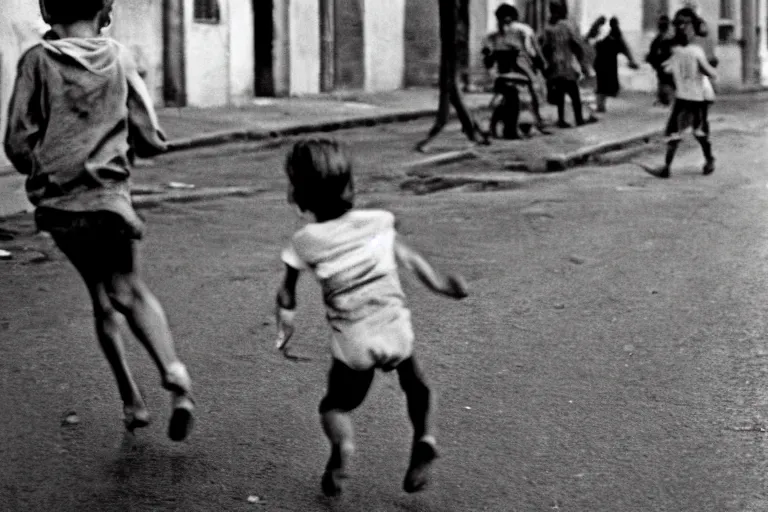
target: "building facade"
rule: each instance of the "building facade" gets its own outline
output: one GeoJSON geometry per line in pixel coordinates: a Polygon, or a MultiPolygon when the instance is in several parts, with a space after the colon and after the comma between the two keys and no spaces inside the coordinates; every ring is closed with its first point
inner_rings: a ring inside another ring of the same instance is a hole
{"type": "MultiPolygon", "coordinates": [[[[439,0],[116,0],[110,34],[130,48],[145,71],[145,78],[157,105],[213,106],[248,103],[255,96],[285,96],[349,90],[370,92],[392,90],[408,86],[436,84],[439,71],[439,0]]],[[[697,9],[713,29],[723,86],[768,83],[768,44],[766,30],[768,0],[697,0],[697,9]]],[[[585,32],[598,15],[617,16],[637,60],[641,62],[654,33],[658,14],[672,13],[687,0],[560,0],[567,5],[571,19],[585,32]]],[[[18,56],[44,29],[35,0],[0,0],[0,114],[5,112],[18,56]]],[[[458,0],[465,30],[460,32],[459,53],[470,82],[481,82],[485,75],[479,50],[483,36],[495,27],[494,11],[503,0],[458,0]]],[[[507,0],[519,8],[524,18],[537,28],[546,22],[548,0],[507,0]]],[[[651,89],[653,80],[651,71],[632,72],[621,70],[623,86],[630,89],[651,89]]]]}

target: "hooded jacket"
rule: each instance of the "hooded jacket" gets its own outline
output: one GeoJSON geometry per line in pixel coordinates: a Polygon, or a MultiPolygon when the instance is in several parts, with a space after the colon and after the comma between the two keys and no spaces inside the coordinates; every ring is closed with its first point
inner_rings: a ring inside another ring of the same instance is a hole
{"type": "Polygon", "coordinates": [[[45,40],[29,49],[19,61],[17,77],[9,108],[5,147],[8,157],[20,173],[27,175],[26,189],[30,200],[34,205],[73,211],[111,211],[119,214],[131,225],[140,229],[142,224],[131,205],[128,179],[134,156],[149,157],[164,151],[166,147],[148,92],[127,49],[112,39],[98,37],[45,40]]]}

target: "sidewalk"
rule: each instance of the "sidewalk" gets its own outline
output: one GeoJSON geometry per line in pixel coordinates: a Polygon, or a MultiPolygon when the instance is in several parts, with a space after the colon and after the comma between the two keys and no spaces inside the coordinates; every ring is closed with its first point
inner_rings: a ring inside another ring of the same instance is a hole
{"type": "MultiPolygon", "coordinates": [[[[437,108],[438,94],[437,89],[407,89],[388,93],[368,94],[326,95],[295,98],[258,98],[248,105],[233,107],[191,108],[163,108],[158,113],[161,123],[168,137],[171,150],[179,150],[243,140],[257,140],[315,132],[326,132],[340,129],[434,117],[437,108]]],[[[668,109],[652,107],[652,95],[639,93],[628,93],[609,102],[609,111],[599,123],[568,130],[552,129],[552,135],[544,136],[534,133],[532,137],[517,141],[494,140],[490,152],[510,152],[510,158],[522,159],[527,155],[551,156],[553,170],[566,167],[579,158],[574,152],[606,149],[598,146],[603,143],[608,148],[645,137],[647,133],[661,131],[668,109]]],[[[488,108],[492,95],[488,93],[464,94],[466,106],[473,111],[482,126],[487,126],[489,114],[488,108]]],[[[553,124],[556,117],[555,107],[544,105],[542,109],[543,116],[553,124]]]]}
{"type": "MultiPolygon", "coordinates": [[[[390,92],[370,94],[358,93],[337,94],[284,98],[256,98],[250,104],[232,107],[188,108],[163,108],[158,111],[158,116],[169,140],[171,150],[177,150],[242,140],[259,140],[281,136],[286,136],[395,122],[401,122],[434,116],[438,105],[438,90],[430,88],[416,88],[390,92]]],[[[464,95],[467,107],[473,110],[488,107],[492,95],[488,93],[464,95]]]]}

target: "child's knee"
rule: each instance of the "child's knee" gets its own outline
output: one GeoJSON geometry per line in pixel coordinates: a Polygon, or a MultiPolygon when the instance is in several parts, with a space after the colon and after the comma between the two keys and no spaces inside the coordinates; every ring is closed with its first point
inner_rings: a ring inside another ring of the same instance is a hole
{"type": "Polygon", "coordinates": [[[142,297],[143,291],[143,283],[132,273],[127,275],[119,275],[115,276],[111,279],[107,290],[107,294],[112,305],[118,311],[123,312],[131,310],[137,301],[142,297]]]}
{"type": "Polygon", "coordinates": [[[348,392],[350,393],[327,393],[320,402],[318,410],[321,415],[331,411],[351,412],[361,405],[365,398],[365,394],[353,391],[348,392]]]}

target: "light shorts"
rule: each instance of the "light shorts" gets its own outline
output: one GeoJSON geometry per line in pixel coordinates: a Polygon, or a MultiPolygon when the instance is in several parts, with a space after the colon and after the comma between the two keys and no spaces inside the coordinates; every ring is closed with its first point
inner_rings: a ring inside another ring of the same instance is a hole
{"type": "Polygon", "coordinates": [[[386,371],[393,369],[401,362],[412,355],[414,335],[411,323],[410,311],[403,307],[388,307],[357,322],[337,321],[330,320],[332,331],[331,350],[334,357],[354,370],[361,371],[373,368],[380,368],[386,371]]]}

